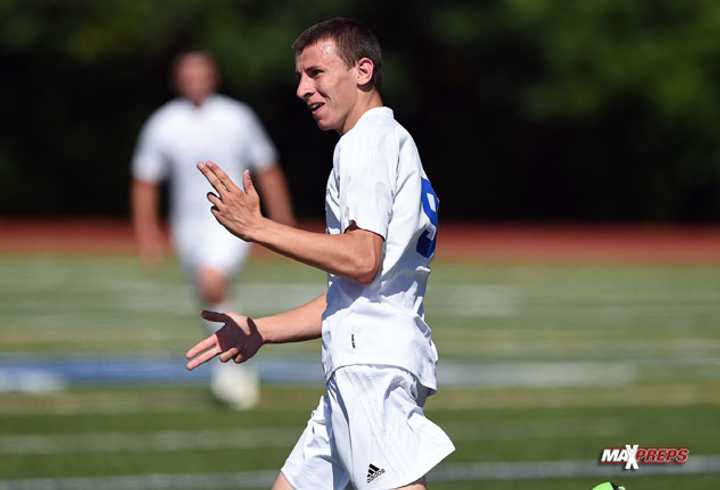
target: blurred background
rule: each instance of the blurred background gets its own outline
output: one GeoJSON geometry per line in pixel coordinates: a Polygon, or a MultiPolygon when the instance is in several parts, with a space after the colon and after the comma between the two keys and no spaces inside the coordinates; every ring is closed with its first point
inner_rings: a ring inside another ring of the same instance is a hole
{"type": "Polygon", "coordinates": [[[298,211],[302,216],[321,217],[321,201],[310,196],[322,196],[335,135],[319,133],[294,94],[294,59],[288,44],[310,23],[341,13],[362,19],[379,34],[386,63],[385,99],[418,141],[425,164],[443,201],[443,217],[480,220],[711,221],[720,218],[720,141],[716,135],[720,122],[720,44],[715,39],[720,9],[712,0],[634,2],[601,0],[568,4],[548,1],[406,2],[375,3],[332,0],[323,2],[185,1],[4,1],[0,4],[2,25],[0,36],[7,128],[0,137],[0,210],[14,214],[126,215],[128,162],[141,124],[152,110],[171,97],[169,74],[171,59],[181,48],[204,47],[217,55],[224,77],[222,92],[249,102],[262,117],[285,162],[298,211]],[[22,198],[29,185],[34,189],[33,199],[22,198]]]}
{"type": "MultiPolygon", "coordinates": [[[[577,3],[536,0],[363,2],[357,1],[38,1],[0,0],[0,50],[5,128],[0,141],[0,488],[266,488],[290,450],[321,391],[318,343],[273,347],[255,361],[265,384],[259,409],[237,413],[215,403],[207,392],[207,372],[183,373],[181,353],[201,335],[190,291],[176,262],[169,259],[152,272],[139,267],[128,222],[130,162],[141,126],[153,110],[174,97],[170,79],[171,61],[182,49],[204,48],[216,55],[223,78],[220,92],[251,104],[277,147],[298,217],[307,228],[321,227],[324,191],[336,135],[319,131],[296,96],[292,40],[309,24],[338,15],[361,19],[380,37],[385,62],[384,100],[414,137],[441,204],[440,238],[426,310],[441,354],[441,392],[428,402],[428,413],[453,435],[459,450],[435,471],[433,488],[585,489],[612,477],[632,489],[716,489],[720,480],[720,147],[720,4],[712,0],[662,1],[590,0],[577,3]],[[596,464],[603,447],[690,447],[687,465],[646,467],[632,473],[596,464]]],[[[235,290],[237,308],[256,316],[295,306],[323,290],[324,274],[256,250],[235,290]]]]}

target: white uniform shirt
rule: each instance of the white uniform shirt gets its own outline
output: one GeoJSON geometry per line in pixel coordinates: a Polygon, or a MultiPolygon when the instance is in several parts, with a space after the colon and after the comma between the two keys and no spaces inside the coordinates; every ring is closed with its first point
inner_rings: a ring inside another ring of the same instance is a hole
{"type": "Polygon", "coordinates": [[[243,171],[248,168],[260,169],[269,167],[276,159],[276,151],[255,114],[247,105],[224,96],[215,95],[210,97],[198,108],[186,99],[175,99],[157,110],[143,127],[132,163],[132,173],[135,178],[149,182],[157,182],[166,178],[170,180],[171,205],[170,210],[173,228],[192,221],[195,225],[220,226],[210,212],[206,194],[213,189],[196,167],[197,162],[211,160],[219,164],[235,182],[241,185],[243,171]]]}
{"type": "Polygon", "coordinates": [[[328,234],[341,234],[353,221],[359,228],[376,233],[384,238],[384,254],[379,272],[371,284],[365,286],[351,279],[332,274],[328,276],[327,308],[322,317],[322,358],[325,375],[328,380],[336,368],[354,364],[370,364],[394,366],[406,369],[415,375],[423,385],[433,390],[437,389],[435,369],[438,354],[431,338],[431,328],[425,323],[423,301],[435,246],[438,200],[423,169],[417,149],[411,136],[394,118],[392,110],[385,106],[368,110],[350,131],[341,136],[334,150],[333,167],[326,189],[326,224],[328,234]]]}

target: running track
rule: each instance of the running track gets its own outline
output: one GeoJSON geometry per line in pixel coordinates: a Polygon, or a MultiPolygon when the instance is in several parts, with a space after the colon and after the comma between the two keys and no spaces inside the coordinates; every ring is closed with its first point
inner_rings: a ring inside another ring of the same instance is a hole
{"type": "MultiPolygon", "coordinates": [[[[484,224],[450,222],[441,224],[437,253],[438,258],[449,260],[528,261],[535,262],[674,264],[720,264],[720,225],[701,225],[587,224],[484,224]]],[[[127,255],[135,253],[131,228],[127,219],[81,219],[70,217],[35,219],[6,218],[0,218],[0,253],[26,254],[43,253],[105,255],[127,255]]],[[[302,227],[315,231],[323,230],[319,222],[305,222],[302,227]]],[[[253,254],[265,258],[271,254],[256,247],[253,254]]]]}

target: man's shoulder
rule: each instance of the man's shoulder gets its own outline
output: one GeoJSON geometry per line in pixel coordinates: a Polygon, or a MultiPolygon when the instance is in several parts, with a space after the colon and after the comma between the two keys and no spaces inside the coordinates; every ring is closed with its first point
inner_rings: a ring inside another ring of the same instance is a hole
{"type": "Polygon", "coordinates": [[[212,102],[217,109],[238,118],[245,119],[254,117],[254,111],[247,103],[221,94],[217,94],[212,97],[212,102]]]}
{"type": "Polygon", "coordinates": [[[351,132],[347,133],[348,139],[364,147],[370,144],[377,144],[387,149],[391,149],[395,152],[400,151],[404,148],[409,147],[416,147],[414,139],[408,130],[400,123],[396,120],[392,111],[383,107],[386,111],[375,111],[367,113],[361,118],[351,132]]]}
{"type": "Polygon", "coordinates": [[[172,99],[161,106],[151,114],[147,121],[147,126],[160,126],[169,122],[176,118],[183,113],[187,111],[186,102],[181,99],[172,99]]]}
{"type": "Polygon", "coordinates": [[[386,131],[395,129],[399,124],[395,118],[392,109],[384,106],[380,107],[375,107],[365,112],[362,117],[358,120],[357,127],[366,130],[373,130],[386,131]]]}
{"type": "Polygon", "coordinates": [[[357,122],[353,128],[342,137],[338,143],[351,142],[366,146],[373,143],[382,144],[397,140],[397,131],[402,128],[392,116],[392,113],[389,114],[380,112],[376,108],[365,113],[357,122]]]}

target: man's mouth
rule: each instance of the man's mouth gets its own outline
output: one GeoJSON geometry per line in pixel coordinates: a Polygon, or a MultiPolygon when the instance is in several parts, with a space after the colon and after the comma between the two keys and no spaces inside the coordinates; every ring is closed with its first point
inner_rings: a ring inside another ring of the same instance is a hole
{"type": "Polygon", "coordinates": [[[311,112],[314,113],[322,106],[325,104],[321,102],[315,102],[317,103],[308,104],[308,107],[311,112]]]}

